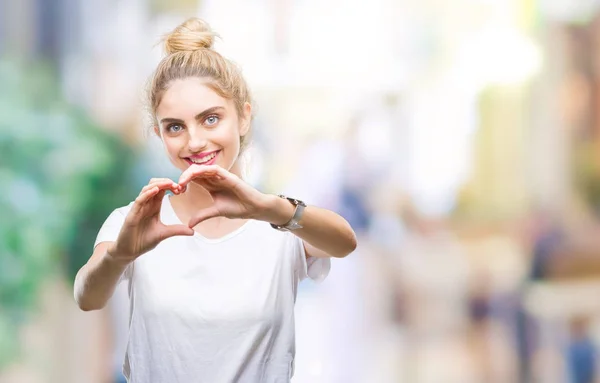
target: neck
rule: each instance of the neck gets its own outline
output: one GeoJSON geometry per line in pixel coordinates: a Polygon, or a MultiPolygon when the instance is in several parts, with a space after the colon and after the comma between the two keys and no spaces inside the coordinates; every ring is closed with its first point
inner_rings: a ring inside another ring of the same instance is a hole
{"type": "Polygon", "coordinates": [[[187,185],[186,192],[178,196],[174,196],[171,198],[176,198],[180,204],[184,206],[186,211],[191,212],[199,210],[207,207],[213,205],[213,200],[210,194],[206,189],[192,181],[187,185]]]}

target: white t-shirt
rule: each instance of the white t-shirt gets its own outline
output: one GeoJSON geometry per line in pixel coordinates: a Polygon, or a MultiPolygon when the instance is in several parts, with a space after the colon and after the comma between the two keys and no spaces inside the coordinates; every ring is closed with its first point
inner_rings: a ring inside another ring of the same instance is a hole
{"type": "MultiPolygon", "coordinates": [[[[153,250],[143,255],[127,267],[122,277],[129,285],[130,308],[129,340],[122,370],[130,383],[168,383],[289,382],[293,374],[295,349],[294,307],[298,283],[306,277],[319,281],[326,277],[330,268],[330,260],[326,258],[306,258],[302,240],[293,234],[275,230],[266,222],[250,220],[240,228],[218,239],[208,239],[197,233],[193,236],[176,236],[163,241],[153,250]]],[[[115,241],[132,204],[113,211],[100,230],[95,243],[115,241]]],[[[160,217],[163,224],[181,224],[170,203],[169,195],[164,197],[160,217]]]]}

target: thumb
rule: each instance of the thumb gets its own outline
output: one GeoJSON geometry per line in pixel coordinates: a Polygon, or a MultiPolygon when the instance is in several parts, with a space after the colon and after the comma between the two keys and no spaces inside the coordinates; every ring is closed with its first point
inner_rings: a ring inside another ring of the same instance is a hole
{"type": "Polygon", "coordinates": [[[210,218],[213,218],[221,215],[219,211],[216,207],[212,206],[207,208],[206,208],[199,211],[196,215],[191,218],[188,224],[189,228],[192,228],[198,224],[210,218]]]}
{"type": "Polygon", "coordinates": [[[178,225],[166,225],[162,228],[161,235],[161,239],[164,240],[171,237],[176,236],[190,236],[194,235],[194,231],[192,228],[185,225],[180,224],[178,225]]]}

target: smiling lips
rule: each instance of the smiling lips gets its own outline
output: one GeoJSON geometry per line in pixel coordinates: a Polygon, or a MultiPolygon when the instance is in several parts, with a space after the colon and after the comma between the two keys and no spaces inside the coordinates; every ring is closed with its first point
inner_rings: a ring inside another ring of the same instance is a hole
{"type": "Polygon", "coordinates": [[[188,163],[193,164],[201,164],[210,165],[215,162],[215,159],[220,150],[219,151],[215,151],[208,154],[198,155],[192,156],[194,157],[189,157],[185,158],[188,163]]]}

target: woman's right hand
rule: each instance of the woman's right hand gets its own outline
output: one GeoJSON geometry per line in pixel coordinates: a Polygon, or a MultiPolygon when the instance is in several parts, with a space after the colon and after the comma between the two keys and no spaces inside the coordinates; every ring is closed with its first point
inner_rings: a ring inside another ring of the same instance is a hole
{"type": "Polygon", "coordinates": [[[194,230],[186,225],[165,225],[160,220],[160,212],[163,198],[167,190],[171,190],[175,195],[184,192],[183,187],[167,178],[153,178],[140,192],[127,216],[117,239],[108,250],[110,257],[119,263],[127,264],[133,261],[138,257],[154,248],[162,241],[168,238],[179,235],[190,236],[194,234],[194,230]]]}

